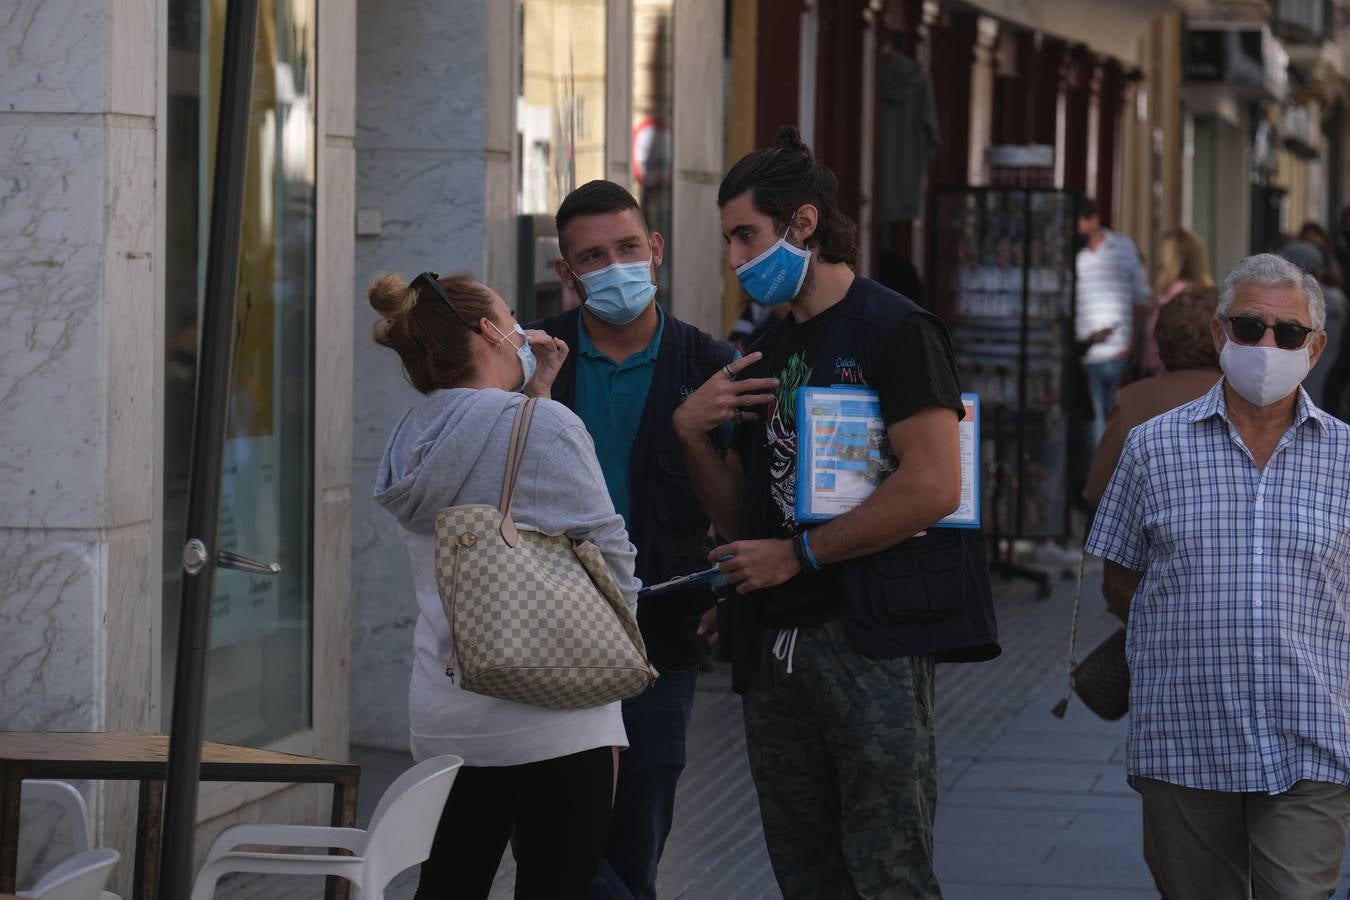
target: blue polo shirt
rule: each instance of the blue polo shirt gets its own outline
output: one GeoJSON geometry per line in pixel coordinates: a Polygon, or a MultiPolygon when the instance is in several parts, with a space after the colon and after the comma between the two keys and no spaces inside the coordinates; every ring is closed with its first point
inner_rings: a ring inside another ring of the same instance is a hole
{"type": "Polygon", "coordinates": [[[581,418],[594,442],[598,459],[615,509],[628,522],[631,509],[630,473],[632,449],[654,374],[658,351],[665,324],[665,315],[658,305],[659,323],[654,336],[645,349],[618,363],[598,351],[587,334],[584,314],[578,322],[578,351],[576,365],[575,412],[581,418]]]}

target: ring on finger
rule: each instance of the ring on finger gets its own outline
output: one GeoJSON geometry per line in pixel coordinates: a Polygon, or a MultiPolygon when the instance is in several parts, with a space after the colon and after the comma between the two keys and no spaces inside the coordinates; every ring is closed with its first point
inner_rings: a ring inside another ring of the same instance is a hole
{"type": "Polygon", "coordinates": [[[722,372],[726,375],[728,379],[734,381],[736,378],[735,373],[732,372],[729,367],[729,364],[725,364],[722,368],[722,372]]]}
{"type": "Polygon", "coordinates": [[[743,413],[740,408],[736,408],[733,412],[732,418],[733,422],[738,424],[743,421],[743,413]]]}

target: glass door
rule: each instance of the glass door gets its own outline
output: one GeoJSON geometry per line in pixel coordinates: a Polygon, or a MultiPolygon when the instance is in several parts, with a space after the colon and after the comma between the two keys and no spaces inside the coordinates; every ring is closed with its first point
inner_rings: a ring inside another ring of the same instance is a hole
{"type": "MultiPolygon", "coordinates": [[[[220,569],[216,579],[208,673],[206,737],[231,743],[263,746],[311,724],[314,271],[316,177],[316,0],[261,0],[253,80],[230,405],[222,486],[219,545],[258,559],[279,561],[283,575],[274,579],[220,569]]],[[[181,583],[180,550],[183,546],[201,307],[226,0],[170,0],[169,19],[164,477],[163,672],[165,726],[171,707],[181,583]]]]}

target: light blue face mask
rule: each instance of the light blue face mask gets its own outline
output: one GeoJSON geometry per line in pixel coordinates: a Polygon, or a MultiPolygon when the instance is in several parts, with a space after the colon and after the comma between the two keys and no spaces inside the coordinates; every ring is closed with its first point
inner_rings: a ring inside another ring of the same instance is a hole
{"type": "Polygon", "coordinates": [[[741,285],[754,301],[770,307],[796,298],[803,283],[811,255],[810,251],[793,246],[786,241],[787,231],[772,247],[736,269],[736,274],[741,285]]]}
{"type": "MultiPolygon", "coordinates": [[[[517,347],[511,342],[520,361],[523,379],[517,391],[522,390],[535,374],[537,367],[537,360],[529,346],[528,339],[521,325],[517,323],[512,332],[521,335],[521,345],[517,347]]],[[[493,323],[489,321],[489,325],[502,337],[497,344],[510,340],[510,336],[502,333],[500,329],[493,323]]]]}
{"type": "Polygon", "coordinates": [[[651,278],[651,257],[647,260],[628,263],[616,263],[596,271],[577,276],[585,288],[587,295],[585,307],[603,321],[615,325],[624,325],[636,319],[648,306],[657,289],[651,278]]]}

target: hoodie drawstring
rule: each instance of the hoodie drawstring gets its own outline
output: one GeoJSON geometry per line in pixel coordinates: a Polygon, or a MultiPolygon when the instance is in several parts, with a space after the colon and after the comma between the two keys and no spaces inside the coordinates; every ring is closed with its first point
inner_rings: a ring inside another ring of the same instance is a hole
{"type": "Polygon", "coordinates": [[[775,658],[781,661],[786,661],[786,674],[793,674],[793,658],[798,635],[798,628],[783,628],[778,631],[772,652],[775,658]]]}

